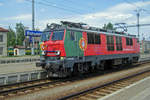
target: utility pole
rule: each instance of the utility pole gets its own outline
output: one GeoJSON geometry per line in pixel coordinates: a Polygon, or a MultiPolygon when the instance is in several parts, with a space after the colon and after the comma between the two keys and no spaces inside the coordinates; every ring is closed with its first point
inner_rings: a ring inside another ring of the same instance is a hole
{"type": "Polygon", "coordinates": [[[137,26],[138,38],[140,38],[140,37],[139,28],[140,30],[139,20],[140,14],[138,10],[137,12],[137,26]]]}
{"type": "MultiPolygon", "coordinates": [[[[34,25],[35,23],[35,13],[34,9],[35,11],[34,4],[34,0],[32,0],[32,31],[36,30],[35,29],[34,25]]],[[[32,37],[32,55],[34,55],[34,37],[32,37]]]]}
{"type": "Polygon", "coordinates": [[[144,9],[139,9],[135,10],[137,12],[136,17],[137,15],[137,26],[138,38],[140,38],[140,23],[139,25],[140,21],[139,23],[140,12],[144,9]]]}

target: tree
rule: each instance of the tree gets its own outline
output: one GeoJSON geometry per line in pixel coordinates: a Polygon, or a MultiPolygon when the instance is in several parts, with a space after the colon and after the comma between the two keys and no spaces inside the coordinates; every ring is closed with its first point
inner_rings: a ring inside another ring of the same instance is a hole
{"type": "Polygon", "coordinates": [[[113,26],[113,25],[110,21],[108,24],[104,24],[103,29],[108,30],[116,30],[113,26]]]}
{"type": "Polygon", "coordinates": [[[7,33],[7,46],[10,47],[11,45],[13,48],[16,44],[16,37],[15,32],[10,26],[8,30],[10,31],[7,33]]]}
{"type": "Polygon", "coordinates": [[[24,25],[21,23],[16,23],[16,27],[17,41],[17,45],[23,46],[24,38],[25,40],[24,29],[24,25]]]}

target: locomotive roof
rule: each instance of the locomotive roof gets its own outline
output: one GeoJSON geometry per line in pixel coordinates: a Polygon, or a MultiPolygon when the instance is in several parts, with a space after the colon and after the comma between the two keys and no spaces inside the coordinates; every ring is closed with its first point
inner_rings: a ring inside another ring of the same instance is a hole
{"type": "MultiPolygon", "coordinates": [[[[121,34],[120,35],[118,31],[118,33],[108,32],[101,31],[99,30],[100,31],[86,29],[75,28],[69,27],[62,27],[60,28],[55,29],[53,30],[47,29],[44,31],[58,31],[66,29],[67,30],[78,31],[83,32],[87,32],[101,34],[99,33],[103,34],[112,35],[118,36],[122,36],[132,38],[138,38],[134,35],[126,34],[127,33],[121,34]]],[[[120,33],[121,33],[121,32],[120,31],[120,33]]]]}
{"type": "Polygon", "coordinates": [[[132,38],[130,37],[134,38],[137,38],[136,35],[133,35],[122,32],[119,32],[111,30],[105,30],[100,28],[92,27],[86,28],[82,27],[82,25],[86,25],[88,24],[80,23],[76,23],[64,21],[61,21],[62,25],[57,24],[53,23],[49,26],[47,24],[47,28],[43,31],[53,31],[64,30],[64,29],[76,31],[84,32],[88,32],[100,34],[100,33],[104,34],[113,35],[120,36],[129,37],[132,38]]]}
{"type": "Polygon", "coordinates": [[[109,35],[122,36],[127,37],[138,38],[134,35],[128,34],[127,33],[121,34],[121,31],[119,35],[119,31],[118,33],[110,32],[106,31],[108,32],[102,31],[90,30],[77,28],[72,28],[68,27],[64,29],[79,31],[84,32],[96,33],[99,34],[105,34],[109,35]]]}

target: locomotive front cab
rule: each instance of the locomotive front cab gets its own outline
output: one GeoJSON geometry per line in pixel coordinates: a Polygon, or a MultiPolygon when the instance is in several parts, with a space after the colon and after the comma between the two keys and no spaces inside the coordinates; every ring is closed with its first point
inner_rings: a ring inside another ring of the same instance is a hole
{"type": "Polygon", "coordinates": [[[57,58],[57,59],[61,57],[65,56],[64,51],[64,42],[65,34],[64,36],[65,32],[64,30],[55,30],[57,31],[53,31],[52,34],[52,35],[49,42],[46,43],[47,47],[46,54],[47,57],[50,57],[57,58]]]}
{"type": "Polygon", "coordinates": [[[54,31],[52,32],[48,31],[43,33],[41,37],[41,40],[40,45],[41,51],[40,55],[42,56],[49,57],[57,57],[64,56],[63,49],[64,32],[64,30],[59,30],[61,31],[54,31]]]}
{"type": "Polygon", "coordinates": [[[54,30],[51,32],[45,32],[41,37],[41,41],[42,41],[40,45],[41,49],[40,62],[36,63],[37,68],[38,67],[42,67],[44,70],[45,68],[48,74],[48,76],[57,76],[55,75],[50,75],[51,73],[49,72],[58,72],[59,69],[60,71],[63,64],[63,61],[66,55],[65,52],[64,45],[65,33],[65,29],[61,29],[63,30],[54,30]]]}

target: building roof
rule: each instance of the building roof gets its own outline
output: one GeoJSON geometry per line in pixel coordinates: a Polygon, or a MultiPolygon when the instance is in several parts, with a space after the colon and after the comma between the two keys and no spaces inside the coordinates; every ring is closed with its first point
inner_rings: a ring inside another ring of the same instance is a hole
{"type": "Polygon", "coordinates": [[[8,30],[1,27],[0,28],[0,32],[8,32],[8,30]]]}
{"type": "Polygon", "coordinates": [[[15,48],[24,49],[25,49],[25,46],[22,46],[16,45],[15,48]]]}

